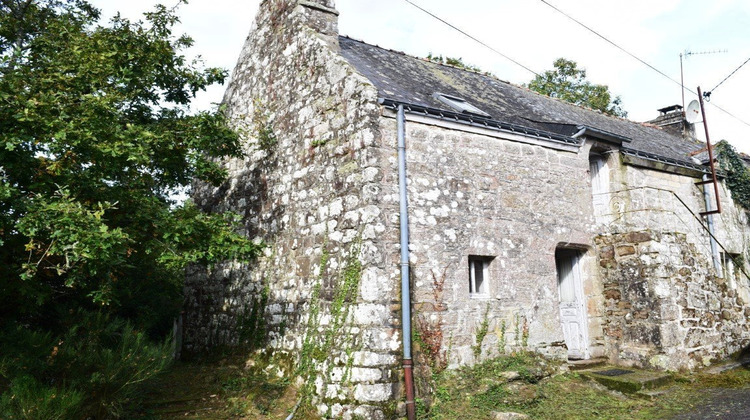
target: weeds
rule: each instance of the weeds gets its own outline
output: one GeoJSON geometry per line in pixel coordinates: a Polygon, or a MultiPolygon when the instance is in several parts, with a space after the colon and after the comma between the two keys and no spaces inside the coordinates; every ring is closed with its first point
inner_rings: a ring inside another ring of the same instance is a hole
{"type": "Polygon", "coordinates": [[[476,361],[480,359],[482,348],[482,344],[488,332],[489,328],[489,311],[490,307],[487,303],[483,316],[482,321],[477,330],[476,335],[476,344],[471,347],[476,361]]]}

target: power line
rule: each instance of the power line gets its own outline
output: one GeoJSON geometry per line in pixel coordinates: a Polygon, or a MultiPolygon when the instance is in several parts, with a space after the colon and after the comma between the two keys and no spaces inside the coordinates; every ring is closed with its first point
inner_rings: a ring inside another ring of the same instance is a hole
{"type": "Polygon", "coordinates": [[[746,64],[750,62],[750,58],[749,58],[727,76],[718,84],[712,89],[707,93],[712,93],[715,89],[722,85],[725,81],[731,77],[746,64]]]}
{"type": "MultiPolygon", "coordinates": [[[[688,88],[662,71],[607,38],[603,35],[563,11],[545,0],[539,0],[543,3],[594,34],[603,40],[655,71],[659,74],[678,85],[683,89],[697,96],[697,92],[688,88]]],[[[713,106],[724,113],[742,123],[750,127],[750,123],[745,121],[717,105],[712,103],[713,106]]],[[[740,66],[741,67],[750,60],[750,58],[740,66]]],[[[728,79],[734,72],[727,77],[728,79]]],[[[735,72],[740,69],[738,68],[735,72]]],[[[724,82],[722,81],[719,85],[724,82]]]]}
{"type": "MultiPolygon", "coordinates": [[[[545,4],[596,35],[600,38],[628,55],[679,86],[693,95],[697,96],[697,92],[686,87],[681,83],[649,63],[610,40],[603,35],[546,1],[547,0],[540,0],[545,4]]],[[[433,13],[409,0],[403,0],[433,18],[437,20],[483,46],[488,49],[536,76],[541,77],[541,75],[533,70],[499,51],[491,46],[433,13]]],[[[745,121],[714,103],[709,104],[727,115],[744,124],[750,127],[750,123],[745,121]]],[[[725,80],[735,73],[739,68],[729,75],[725,80]]],[[[749,58],[740,68],[750,60],[749,58]]],[[[724,82],[723,80],[717,87],[724,82]]]]}
{"type": "Polygon", "coordinates": [[[598,32],[561,10],[555,6],[549,3],[545,0],[539,0],[543,3],[555,10],[589,31],[593,33],[600,38],[615,47],[622,51],[643,64],[647,66],[678,85],[682,86],[682,84],[666,74],[654,66],[643,60],[607,38],[598,32]]]}
{"type": "Polygon", "coordinates": [[[418,5],[409,0],[404,0],[411,5],[439,21],[457,31],[469,38],[485,47],[504,58],[510,61],[518,66],[535,75],[541,77],[539,73],[538,73],[526,66],[504,54],[475,37],[469,34],[461,29],[441,18],[429,11],[418,5]]]}

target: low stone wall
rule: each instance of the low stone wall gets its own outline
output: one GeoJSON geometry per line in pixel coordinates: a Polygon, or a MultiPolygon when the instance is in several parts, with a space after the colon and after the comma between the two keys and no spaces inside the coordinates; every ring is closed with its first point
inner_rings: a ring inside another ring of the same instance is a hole
{"type": "Polygon", "coordinates": [[[709,261],[680,233],[641,231],[600,236],[596,238],[599,255],[605,301],[604,331],[607,352],[614,361],[622,364],[673,370],[694,369],[726,357],[744,348],[750,341],[747,323],[750,307],[725,280],[714,276],[709,261]]]}

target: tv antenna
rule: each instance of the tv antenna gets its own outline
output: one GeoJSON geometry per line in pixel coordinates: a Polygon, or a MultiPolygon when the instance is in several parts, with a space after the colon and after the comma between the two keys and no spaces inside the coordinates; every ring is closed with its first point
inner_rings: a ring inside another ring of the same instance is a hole
{"type": "Polygon", "coordinates": [[[684,111],[685,105],[684,90],[685,92],[684,84],[683,61],[683,56],[686,60],[689,56],[700,55],[705,55],[722,53],[726,53],[729,51],[725,49],[721,50],[711,50],[694,52],[686,49],[684,52],[679,54],[680,60],[681,86],[682,106],[684,111]]]}

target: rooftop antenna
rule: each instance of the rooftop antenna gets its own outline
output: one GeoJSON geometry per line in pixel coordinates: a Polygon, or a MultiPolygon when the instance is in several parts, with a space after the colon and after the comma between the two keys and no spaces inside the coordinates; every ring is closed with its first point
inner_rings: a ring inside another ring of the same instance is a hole
{"type": "Polygon", "coordinates": [[[684,111],[685,105],[684,90],[685,92],[684,84],[683,61],[684,56],[686,60],[688,56],[697,55],[706,55],[710,54],[725,53],[729,51],[725,49],[721,50],[712,50],[695,52],[685,49],[684,53],[680,53],[680,62],[681,84],[682,106],[684,111]]]}

